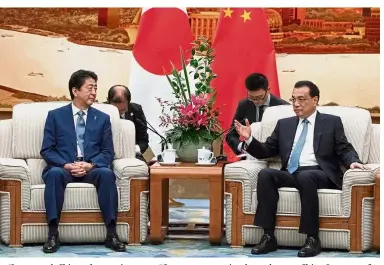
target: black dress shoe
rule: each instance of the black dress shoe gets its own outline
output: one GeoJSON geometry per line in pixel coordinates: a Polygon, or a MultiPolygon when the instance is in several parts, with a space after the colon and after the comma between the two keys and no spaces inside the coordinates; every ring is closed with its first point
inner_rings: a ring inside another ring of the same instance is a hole
{"type": "Polygon", "coordinates": [[[255,246],[252,248],[251,253],[254,254],[266,254],[277,250],[277,240],[275,236],[272,236],[268,234],[264,234],[261,238],[260,242],[255,246]]]}
{"type": "Polygon", "coordinates": [[[43,248],[43,252],[46,253],[54,253],[59,249],[60,245],[59,234],[55,234],[50,236],[49,236],[47,241],[44,245],[43,248]]]}
{"type": "Polygon", "coordinates": [[[307,237],[307,238],[304,245],[300,250],[298,253],[298,257],[313,257],[321,253],[321,244],[320,239],[313,237],[307,237]]]}
{"type": "Polygon", "coordinates": [[[121,242],[117,235],[118,234],[113,233],[108,235],[107,236],[106,241],[105,243],[106,247],[118,252],[124,252],[126,249],[125,244],[121,242]]]}

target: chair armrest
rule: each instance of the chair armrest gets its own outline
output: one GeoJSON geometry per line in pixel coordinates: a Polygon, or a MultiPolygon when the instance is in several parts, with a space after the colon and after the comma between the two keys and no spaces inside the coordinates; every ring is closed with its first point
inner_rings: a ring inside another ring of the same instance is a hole
{"type": "Polygon", "coordinates": [[[4,158],[0,158],[0,178],[7,179],[19,179],[23,181],[29,181],[30,180],[28,167],[26,161],[22,159],[4,158]]]}
{"type": "Polygon", "coordinates": [[[226,165],[224,169],[224,177],[225,181],[241,182],[243,189],[243,208],[244,212],[250,212],[251,208],[252,190],[256,189],[257,185],[257,181],[258,173],[263,169],[268,167],[268,162],[264,161],[256,160],[244,160],[232,163],[226,165]]]}
{"type": "Polygon", "coordinates": [[[146,163],[138,159],[134,158],[123,158],[121,159],[117,159],[113,161],[113,171],[117,179],[120,180],[134,178],[136,179],[139,178],[147,179],[149,175],[149,169],[146,163]]]}
{"type": "Polygon", "coordinates": [[[349,169],[344,173],[342,189],[342,203],[343,211],[346,216],[350,215],[351,206],[352,186],[373,186],[375,182],[375,177],[380,167],[380,164],[369,164],[365,166],[371,168],[367,170],[359,169],[349,169]]]}
{"type": "MultiPolygon", "coordinates": [[[[30,191],[31,187],[30,180],[30,172],[25,160],[21,159],[4,158],[0,158],[0,180],[4,181],[4,183],[17,181],[21,182],[21,206],[22,210],[28,209],[30,204],[30,191]]],[[[5,184],[5,192],[7,184],[5,184]]]]}

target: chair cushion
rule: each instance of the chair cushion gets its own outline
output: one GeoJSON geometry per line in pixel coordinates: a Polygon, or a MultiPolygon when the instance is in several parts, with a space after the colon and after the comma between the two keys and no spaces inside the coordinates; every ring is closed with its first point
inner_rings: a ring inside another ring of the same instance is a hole
{"type": "MultiPolygon", "coordinates": [[[[100,211],[98,202],[98,198],[96,188],[92,184],[84,183],[69,183],[66,188],[63,209],[63,211],[100,211]]],[[[37,211],[45,211],[44,196],[44,192],[45,186],[43,183],[38,185],[31,185],[31,199],[30,210],[37,211]]],[[[120,189],[118,186],[118,208],[120,211],[120,189]]]]}
{"type": "MultiPolygon", "coordinates": [[[[325,189],[318,189],[319,203],[319,212],[320,216],[343,216],[342,206],[341,190],[325,189]]],[[[301,206],[299,193],[296,188],[289,188],[285,187],[279,189],[279,200],[278,205],[277,214],[284,215],[301,215],[301,206]]],[[[256,189],[252,190],[252,200],[251,211],[255,213],[257,204],[256,189]]]]}

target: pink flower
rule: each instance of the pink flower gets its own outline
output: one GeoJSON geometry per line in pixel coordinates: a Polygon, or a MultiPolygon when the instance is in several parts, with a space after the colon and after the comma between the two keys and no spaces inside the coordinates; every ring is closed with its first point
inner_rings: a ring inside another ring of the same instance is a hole
{"type": "Polygon", "coordinates": [[[213,102],[211,102],[212,95],[208,94],[200,94],[198,95],[191,95],[190,100],[186,103],[181,99],[179,99],[175,102],[163,101],[159,98],[157,98],[162,108],[162,116],[160,116],[161,126],[167,127],[170,126],[177,127],[181,127],[186,129],[191,128],[195,128],[196,130],[200,130],[203,128],[212,128],[209,130],[220,131],[219,120],[218,122],[219,110],[213,106],[213,102]],[[169,108],[170,114],[164,111],[169,108]]]}

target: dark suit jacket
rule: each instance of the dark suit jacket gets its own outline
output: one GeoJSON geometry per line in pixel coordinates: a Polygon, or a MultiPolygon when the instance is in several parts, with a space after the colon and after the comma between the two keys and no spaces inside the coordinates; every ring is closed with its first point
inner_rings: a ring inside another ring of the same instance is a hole
{"type": "MultiPolygon", "coordinates": [[[[256,107],[254,103],[247,99],[242,99],[239,103],[232,121],[232,125],[234,124],[234,120],[236,120],[240,122],[245,118],[247,118],[250,124],[254,122],[256,122],[256,107]]],[[[241,154],[238,150],[238,146],[240,143],[239,136],[236,130],[232,130],[227,134],[226,139],[227,144],[228,144],[235,154],[241,154]]],[[[289,103],[281,99],[274,96],[274,95],[270,94],[270,102],[269,106],[285,105],[289,103]]],[[[262,118],[262,114],[261,117],[259,118],[262,118]]]]}
{"type": "Polygon", "coordinates": [[[142,108],[141,105],[134,103],[129,103],[128,107],[128,111],[125,114],[125,119],[129,120],[133,122],[135,126],[136,138],[136,144],[139,145],[141,153],[143,154],[147,149],[149,145],[149,137],[147,131],[147,124],[146,126],[147,121],[142,108]]]}
{"type": "MultiPolygon", "coordinates": [[[[317,112],[315,123],[313,144],[314,152],[317,162],[321,168],[335,185],[341,190],[342,184],[342,178],[343,174],[340,167],[339,161],[348,169],[353,162],[360,162],[358,155],[353,147],[348,141],[345,135],[343,125],[340,117],[332,115],[317,112]]],[[[267,138],[266,143],[261,143],[254,138],[246,150],[249,154],[258,159],[263,159],[279,155],[282,161],[282,170],[286,170],[287,165],[293,144],[297,127],[299,121],[299,117],[291,117],[279,120],[271,136],[267,138]]]]}
{"type": "MultiPolygon", "coordinates": [[[[43,141],[40,153],[47,165],[43,172],[43,177],[48,169],[52,167],[62,167],[67,163],[72,163],[78,158],[77,149],[77,141],[72,108],[71,104],[49,111],[45,124],[43,141]]],[[[84,139],[84,161],[88,162],[92,162],[98,167],[110,167],[114,157],[114,152],[110,118],[110,116],[94,108],[91,107],[88,109],[84,139]]]]}

